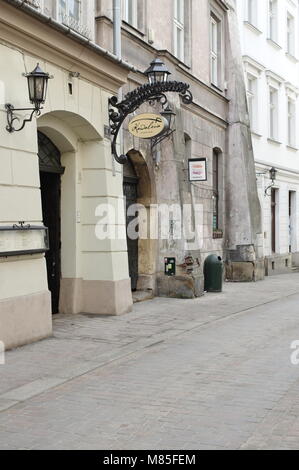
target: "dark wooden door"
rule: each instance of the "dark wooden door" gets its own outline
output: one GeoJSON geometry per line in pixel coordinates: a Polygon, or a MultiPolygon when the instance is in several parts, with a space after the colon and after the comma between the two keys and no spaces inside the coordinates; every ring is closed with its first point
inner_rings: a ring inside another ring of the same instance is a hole
{"type": "Polygon", "coordinates": [[[48,281],[48,286],[51,293],[52,301],[52,313],[55,314],[59,312],[59,299],[60,291],[61,269],[61,246],[60,213],[60,174],[40,172],[43,219],[44,225],[49,229],[49,243],[50,249],[46,254],[47,271],[48,281]]]}
{"type": "Polygon", "coordinates": [[[59,312],[60,281],[61,279],[61,201],[61,176],[64,172],[64,168],[61,165],[61,156],[59,150],[47,136],[38,131],[38,149],[40,176],[41,192],[43,219],[44,225],[49,229],[49,250],[46,255],[47,272],[48,280],[48,287],[51,293],[52,301],[52,313],[55,314],[59,312]]]}
{"type": "Polygon", "coordinates": [[[127,215],[129,206],[137,203],[137,180],[133,178],[124,177],[124,181],[123,186],[126,203],[126,216],[127,238],[128,254],[129,270],[129,274],[131,279],[131,283],[132,291],[136,291],[137,287],[138,275],[138,238],[133,240],[128,233],[128,227],[129,223],[135,219],[137,215],[129,216],[127,215]]]}
{"type": "Polygon", "coordinates": [[[276,191],[277,190],[273,189],[271,191],[271,234],[272,252],[275,253],[276,251],[276,191]]]}

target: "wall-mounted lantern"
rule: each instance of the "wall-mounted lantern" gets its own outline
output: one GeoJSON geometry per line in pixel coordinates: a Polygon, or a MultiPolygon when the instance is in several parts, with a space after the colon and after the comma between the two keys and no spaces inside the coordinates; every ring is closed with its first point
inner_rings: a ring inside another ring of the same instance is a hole
{"type": "Polygon", "coordinates": [[[148,77],[148,82],[126,94],[123,100],[119,103],[116,95],[109,99],[109,116],[112,141],[112,153],[116,161],[121,164],[127,163],[127,155],[118,155],[117,150],[117,138],[121,127],[128,115],[134,113],[142,104],[147,102],[152,106],[156,103],[160,103],[163,109],[161,115],[167,120],[168,124],[163,132],[156,138],[152,140],[152,147],[170,135],[174,132],[171,128],[173,121],[175,115],[167,104],[168,102],[165,92],[171,92],[178,93],[181,97],[184,104],[191,104],[193,100],[192,94],[189,89],[190,85],[184,82],[172,81],[168,80],[170,73],[161,59],[157,58],[151,62],[150,67],[143,73],[148,77]]]}
{"type": "Polygon", "coordinates": [[[266,196],[270,196],[269,189],[271,189],[274,185],[276,180],[277,172],[278,172],[276,168],[272,167],[269,171],[270,178],[272,182],[265,190],[265,194],[266,196]]]}
{"type": "Polygon", "coordinates": [[[33,115],[40,116],[42,107],[40,106],[45,103],[46,99],[47,92],[48,80],[52,78],[49,74],[42,71],[38,63],[34,70],[30,73],[23,75],[27,78],[28,86],[29,98],[30,102],[34,105],[34,108],[14,108],[14,106],[10,104],[6,104],[5,107],[7,111],[7,123],[6,130],[11,133],[15,131],[19,131],[23,129],[26,123],[32,121],[33,115]],[[32,112],[29,118],[23,120],[22,125],[18,128],[14,128],[14,121],[19,121],[19,117],[14,115],[15,111],[32,111],[32,112]]]}

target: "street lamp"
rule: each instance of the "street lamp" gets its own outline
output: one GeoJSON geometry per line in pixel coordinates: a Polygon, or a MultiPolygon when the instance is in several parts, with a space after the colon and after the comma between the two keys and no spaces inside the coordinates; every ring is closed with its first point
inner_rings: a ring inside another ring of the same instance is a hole
{"type": "Polygon", "coordinates": [[[265,194],[266,196],[270,196],[269,192],[267,191],[273,187],[275,183],[278,170],[274,167],[272,167],[269,171],[270,178],[272,182],[265,190],[265,194]]]}
{"type": "Polygon", "coordinates": [[[149,67],[144,73],[147,75],[149,84],[164,83],[168,82],[168,76],[171,75],[171,71],[170,73],[162,60],[158,58],[155,58],[151,63],[149,67]]]}
{"type": "Polygon", "coordinates": [[[52,78],[48,73],[43,72],[38,63],[34,70],[30,73],[24,75],[27,79],[29,97],[29,101],[34,105],[34,108],[14,108],[14,106],[10,104],[6,104],[5,107],[7,111],[7,123],[6,130],[11,133],[15,131],[19,131],[22,130],[27,122],[31,122],[34,114],[38,117],[40,115],[41,105],[45,103],[46,99],[48,80],[52,78]],[[14,115],[14,111],[32,111],[30,118],[24,119],[22,125],[18,129],[14,128],[14,121],[20,119],[14,115]]]}
{"type": "Polygon", "coordinates": [[[172,124],[176,115],[172,110],[168,104],[167,106],[160,114],[167,120],[168,124],[168,129],[171,129],[172,124]]]}
{"type": "Polygon", "coordinates": [[[171,136],[175,130],[176,129],[172,129],[172,126],[174,122],[174,118],[176,115],[172,110],[168,104],[167,107],[159,114],[166,119],[167,123],[167,125],[163,132],[156,137],[151,138],[151,146],[152,152],[157,145],[165,139],[171,136]]]}

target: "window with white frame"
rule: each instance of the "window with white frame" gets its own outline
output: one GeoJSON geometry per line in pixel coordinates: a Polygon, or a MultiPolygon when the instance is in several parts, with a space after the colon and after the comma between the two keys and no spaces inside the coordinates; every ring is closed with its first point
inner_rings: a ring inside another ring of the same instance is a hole
{"type": "Polygon", "coordinates": [[[257,130],[257,126],[258,106],[258,78],[250,74],[247,74],[247,91],[248,109],[251,127],[252,130],[255,131],[257,130]]]}
{"type": "Polygon", "coordinates": [[[295,135],[296,129],[296,109],[295,102],[292,98],[288,97],[287,102],[288,123],[288,145],[294,147],[295,147],[296,143],[296,133],[295,135]]]}
{"type": "Polygon", "coordinates": [[[221,23],[219,19],[211,13],[210,20],[210,69],[211,83],[219,88],[221,84],[221,23]]]}
{"type": "Polygon", "coordinates": [[[249,23],[256,26],[257,22],[257,7],[256,0],[247,0],[246,3],[246,18],[249,23]]]}
{"type": "Polygon", "coordinates": [[[92,13],[90,9],[92,3],[88,0],[43,0],[43,6],[45,13],[49,14],[49,15],[53,14],[57,20],[66,25],[71,29],[77,32],[87,38],[91,39],[92,35],[91,28],[90,30],[91,24],[89,20],[92,13]]]}
{"type": "Polygon", "coordinates": [[[136,28],[138,28],[138,8],[137,1],[139,0],[123,0],[124,2],[123,6],[124,8],[124,19],[127,23],[136,28]]]}
{"type": "Polygon", "coordinates": [[[286,37],[287,43],[287,53],[291,55],[294,55],[295,53],[295,21],[293,16],[289,13],[287,13],[287,39],[286,37]]]}
{"type": "Polygon", "coordinates": [[[278,90],[270,85],[269,90],[269,137],[274,140],[278,140],[278,90]]]}
{"type": "Polygon", "coordinates": [[[185,0],[175,0],[174,5],[174,54],[179,60],[184,61],[185,57],[185,0]]]}
{"type": "Polygon", "coordinates": [[[277,42],[278,30],[278,1],[276,0],[269,0],[269,38],[274,41],[277,42]]]}
{"type": "Polygon", "coordinates": [[[79,23],[81,19],[81,0],[59,0],[58,3],[58,15],[59,21],[64,22],[66,18],[71,20],[71,21],[79,23]]]}

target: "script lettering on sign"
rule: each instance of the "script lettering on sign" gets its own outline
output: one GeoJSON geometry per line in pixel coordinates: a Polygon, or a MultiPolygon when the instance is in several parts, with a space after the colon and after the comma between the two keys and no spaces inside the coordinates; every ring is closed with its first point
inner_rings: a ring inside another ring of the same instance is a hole
{"type": "Polygon", "coordinates": [[[133,118],[130,122],[128,128],[130,133],[136,137],[145,139],[149,139],[155,137],[159,135],[168,127],[168,123],[166,119],[161,115],[153,114],[145,113],[147,114],[141,114],[133,118]]]}

